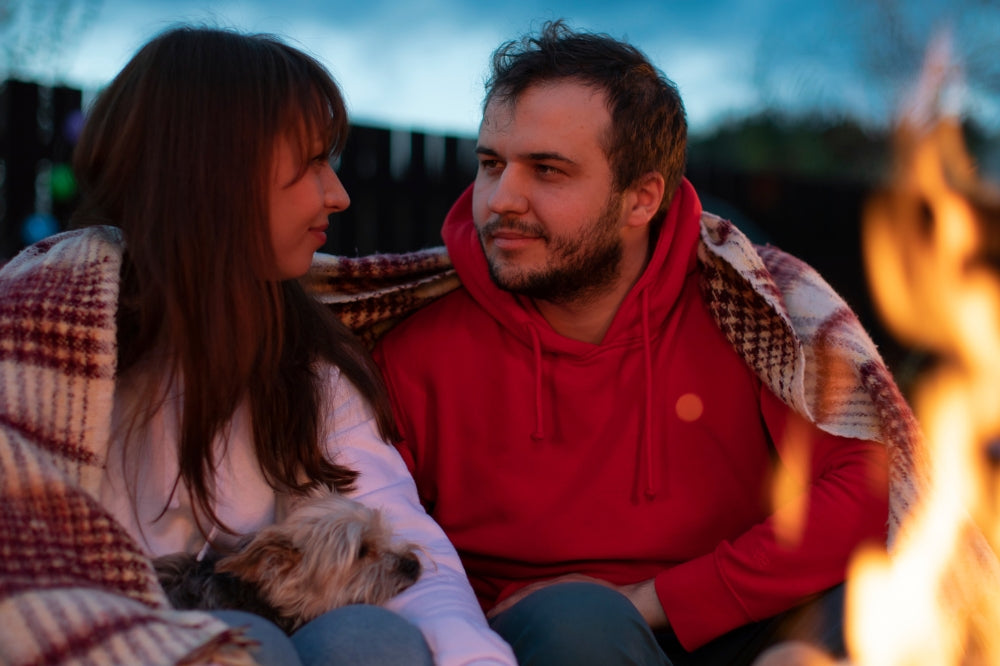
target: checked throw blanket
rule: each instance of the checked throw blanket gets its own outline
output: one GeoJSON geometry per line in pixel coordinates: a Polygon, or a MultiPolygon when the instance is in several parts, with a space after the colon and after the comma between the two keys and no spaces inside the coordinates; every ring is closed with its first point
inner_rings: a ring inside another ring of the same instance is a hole
{"type": "MultiPolygon", "coordinates": [[[[0,269],[0,663],[13,665],[87,662],[106,664],[252,663],[245,638],[203,613],[171,611],[150,567],[139,548],[95,501],[108,441],[115,372],[115,324],[121,244],[117,229],[97,227],[56,235],[31,247],[0,269]]],[[[727,221],[705,214],[699,255],[704,271],[703,290],[722,330],[769,387],[796,409],[829,432],[883,441],[890,450],[892,490],[890,540],[923,484],[916,422],[874,347],[849,309],[809,266],[775,249],[755,247],[727,221]]],[[[305,284],[369,344],[406,314],[460,285],[443,247],[413,253],[352,258],[317,255],[305,284]]]]}
{"type": "MultiPolygon", "coordinates": [[[[889,447],[891,463],[890,541],[926,479],[923,465],[918,464],[920,433],[915,418],[872,342],[849,307],[811,266],[773,247],[756,246],[730,222],[704,212],[699,249],[703,293],[721,330],[767,386],[790,406],[823,429],[834,434],[879,441],[889,447]]],[[[443,247],[405,255],[376,255],[355,259],[318,254],[306,283],[315,294],[338,312],[344,321],[371,341],[408,313],[460,284],[443,247]]]]}

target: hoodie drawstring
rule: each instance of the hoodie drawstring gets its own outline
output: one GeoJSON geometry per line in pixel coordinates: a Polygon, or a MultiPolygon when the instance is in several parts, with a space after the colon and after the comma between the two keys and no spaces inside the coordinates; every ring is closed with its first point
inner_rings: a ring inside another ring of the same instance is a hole
{"type": "Polygon", "coordinates": [[[534,357],[535,375],[534,389],[535,407],[535,426],[534,431],[531,436],[533,440],[538,441],[544,439],[543,407],[542,402],[542,354],[540,338],[536,327],[529,323],[527,327],[531,337],[534,357]]]}
{"type": "MultiPolygon", "coordinates": [[[[644,493],[647,499],[655,499],[659,490],[659,470],[656,458],[658,449],[654,446],[653,427],[653,374],[648,292],[644,290],[641,295],[641,307],[644,386],[644,411],[639,447],[640,468],[645,468],[645,484],[644,493]]],[[[531,338],[534,361],[534,380],[535,426],[530,438],[536,441],[542,440],[545,436],[543,412],[542,387],[542,351],[540,337],[535,326],[528,323],[527,328],[531,338]]]]}
{"type": "Polygon", "coordinates": [[[646,484],[645,493],[648,500],[656,497],[659,483],[658,466],[655,458],[656,450],[653,441],[653,378],[651,340],[649,320],[649,301],[648,290],[643,290],[641,296],[641,308],[643,351],[643,362],[645,390],[644,420],[641,445],[642,449],[640,459],[645,458],[646,478],[646,484]]]}

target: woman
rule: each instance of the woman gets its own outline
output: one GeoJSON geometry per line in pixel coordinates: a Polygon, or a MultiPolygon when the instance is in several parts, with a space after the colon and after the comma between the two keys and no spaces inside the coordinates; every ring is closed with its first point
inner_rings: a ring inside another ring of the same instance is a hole
{"type": "Polygon", "coordinates": [[[329,162],[343,148],[348,126],[344,103],[334,80],[314,59],[272,37],[207,28],[182,27],[168,30],[144,46],[94,102],[73,160],[82,195],[74,222],[87,229],[65,242],[110,242],[121,247],[117,317],[117,369],[101,502],[149,556],[233,547],[239,537],[274,522],[276,502],[323,485],[383,508],[400,538],[419,544],[430,558],[418,583],[383,607],[350,606],[324,614],[288,638],[261,619],[238,611],[218,614],[233,626],[249,625],[251,636],[263,644],[256,656],[263,663],[429,663],[432,653],[436,663],[514,663],[508,649],[486,626],[451,545],[419,505],[413,483],[394,448],[384,443],[395,431],[382,384],[363,346],[297,283],[324,242],[328,215],[346,209],[350,200],[329,162]]]}

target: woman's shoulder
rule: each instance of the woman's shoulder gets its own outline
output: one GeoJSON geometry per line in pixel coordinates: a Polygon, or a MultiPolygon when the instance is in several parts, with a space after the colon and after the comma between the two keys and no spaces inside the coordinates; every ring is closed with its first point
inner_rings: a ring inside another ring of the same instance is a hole
{"type": "Polygon", "coordinates": [[[117,266],[121,258],[123,246],[121,232],[118,228],[107,226],[94,226],[66,231],[46,237],[23,249],[11,259],[2,265],[0,276],[6,280],[42,269],[48,271],[59,270],[76,272],[89,266],[99,266],[109,263],[115,264],[114,274],[117,278],[117,266]]]}
{"type": "Polygon", "coordinates": [[[27,247],[0,269],[0,287],[2,316],[16,322],[23,340],[44,339],[43,348],[35,349],[36,363],[56,367],[63,373],[110,377],[114,370],[115,340],[115,315],[117,307],[122,250],[119,231],[111,227],[91,227],[55,234],[27,247]],[[62,332],[56,337],[45,334],[55,329],[62,332]]]}
{"type": "Polygon", "coordinates": [[[324,407],[322,411],[333,416],[333,421],[339,428],[343,428],[346,423],[354,424],[374,418],[371,405],[358,388],[335,364],[323,362],[316,368],[325,394],[324,407]]]}

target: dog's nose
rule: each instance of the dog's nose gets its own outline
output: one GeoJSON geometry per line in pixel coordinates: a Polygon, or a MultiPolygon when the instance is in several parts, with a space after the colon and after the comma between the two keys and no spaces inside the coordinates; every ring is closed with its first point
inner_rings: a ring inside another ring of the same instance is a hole
{"type": "Polygon", "coordinates": [[[414,579],[418,578],[421,570],[421,565],[419,559],[415,555],[409,554],[399,557],[398,568],[401,574],[410,578],[414,579]]]}

